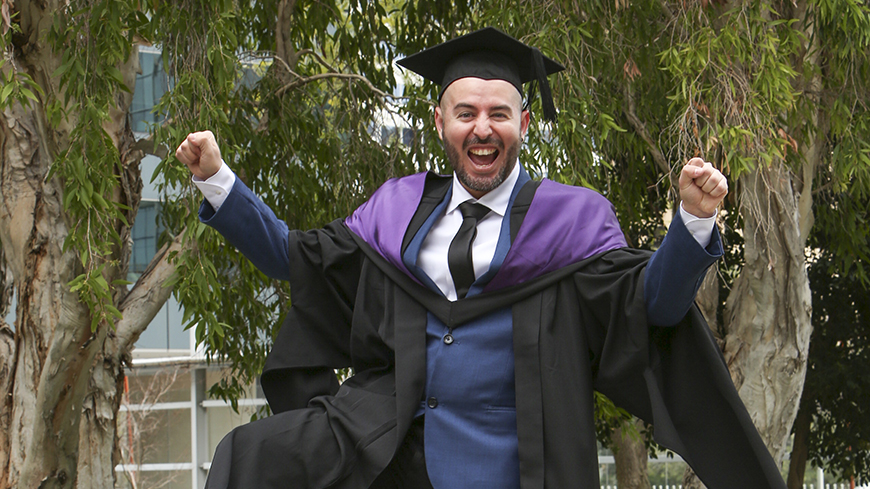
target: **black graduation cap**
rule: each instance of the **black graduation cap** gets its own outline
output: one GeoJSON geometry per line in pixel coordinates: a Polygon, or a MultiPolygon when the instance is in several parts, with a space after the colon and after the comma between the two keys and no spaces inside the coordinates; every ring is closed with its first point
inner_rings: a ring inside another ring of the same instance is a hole
{"type": "MultiPolygon", "coordinates": [[[[544,118],[554,122],[556,114],[547,76],[565,69],[561,64],[543,55],[539,49],[527,45],[493,27],[488,27],[453,39],[397,61],[399,65],[412,71],[431,81],[441,85],[439,100],[447,87],[455,80],[466,77],[475,77],[489,80],[500,79],[512,83],[522,95],[524,83],[535,81],[540,87],[544,118]]],[[[529,104],[534,96],[534,84],[530,88],[527,100],[529,104]]]]}

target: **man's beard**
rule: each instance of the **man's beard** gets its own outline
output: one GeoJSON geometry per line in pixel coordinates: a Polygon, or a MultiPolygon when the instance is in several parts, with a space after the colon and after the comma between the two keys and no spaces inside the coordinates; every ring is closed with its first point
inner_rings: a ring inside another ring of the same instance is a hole
{"type": "MultiPolygon", "coordinates": [[[[521,144],[521,140],[517,140],[504,154],[504,164],[495,177],[491,178],[474,178],[469,175],[466,168],[460,165],[461,155],[455,146],[448,142],[445,137],[443,142],[448,159],[460,182],[468,189],[486,193],[500,186],[507,178],[516,164],[519,151],[521,144]]],[[[463,142],[463,150],[467,152],[467,148],[475,143],[483,145],[490,144],[498,147],[499,152],[505,152],[504,144],[502,140],[491,137],[484,139],[474,137],[463,142]]]]}

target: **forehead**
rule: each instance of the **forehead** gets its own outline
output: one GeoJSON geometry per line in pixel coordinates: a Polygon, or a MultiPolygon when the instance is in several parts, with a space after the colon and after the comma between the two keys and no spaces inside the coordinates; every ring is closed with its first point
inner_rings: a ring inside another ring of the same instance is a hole
{"type": "Polygon", "coordinates": [[[522,96],[514,85],[504,80],[498,79],[489,80],[475,77],[467,77],[454,80],[444,91],[441,101],[442,108],[448,109],[460,104],[483,105],[489,106],[500,105],[514,106],[519,110],[522,104],[522,96]]]}

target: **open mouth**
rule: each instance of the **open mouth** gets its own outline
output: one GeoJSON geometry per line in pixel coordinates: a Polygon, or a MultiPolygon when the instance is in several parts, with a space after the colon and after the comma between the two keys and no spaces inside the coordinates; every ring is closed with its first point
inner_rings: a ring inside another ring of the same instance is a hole
{"type": "Polygon", "coordinates": [[[497,158],[499,154],[498,150],[494,148],[473,148],[466,151],[469,158],[475,165],[484,166],[491,165],[497,158]]]}

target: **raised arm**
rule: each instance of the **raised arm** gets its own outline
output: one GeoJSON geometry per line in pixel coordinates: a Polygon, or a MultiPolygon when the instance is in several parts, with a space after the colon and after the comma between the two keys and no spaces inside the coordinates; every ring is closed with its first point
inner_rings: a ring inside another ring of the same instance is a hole
{"type": "Polygon", "coordinates": [[[222,161],[219,146],[210,130],[189,134],[176,151],[176,157],[190,169],[194,182],[206,197],[198,213],[201,221],[216,229],[229,242],[245,255],[257,268],[270,277],[285,280],[290,278],[289,270],[290,266],[288,253],[290,232],[287,225],[234,175],[222,161]]]}
{"type": "Polygon", "coordinates": [[[728,192],[727,179],[710,164],[699,158],[692,158],[682,169],[679,180],[681,200],[681,208],[662,244],[650,260],[645,274],[644,288],[648,319],[652,325],[669,326],[678,323],[690,308],[705,272],[723,253],[721,242],[714,225],[716,209],[728,192]]]}

